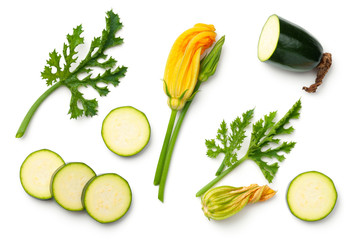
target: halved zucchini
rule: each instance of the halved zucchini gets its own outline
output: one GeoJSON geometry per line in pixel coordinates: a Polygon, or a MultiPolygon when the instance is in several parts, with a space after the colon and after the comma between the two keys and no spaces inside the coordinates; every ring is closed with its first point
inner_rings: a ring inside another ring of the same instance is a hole
{"type": "Polygon", "coordinates": [[[287,201],[289,208],[293,215],[303,220],[308,221],[315,221],[320,220],[324,218],[331,213],[336,203],[337,197],[337,192],[333,182],[329,177],[319,172],[315,171],[308,171],[310,172],[305,172],[299,175],[292,180],[288,188],[287,197],[287,201]]]}
{"type": "Polygon", "coordinates": [[[263,28],[260,37],[258,47],[258,58],[262,61],[268,61],[278,65],[289,70],[298,71],[309,71],[316,67],[320,62],[323,53],[323,49],[320,43],[311,35],[307,31],[300,27],[276,15],[272,15],[268,19],[263,28]]]}
{"type": "Polygon", "coordinates": [[[68,210],[73,211],[80,211],[84,209],[82,204],[81,199],[82,192],[87,182],[95,176],[96,176],[95,172],[88,166],[86,164],[79,162],[73,162],[65,165],[59,168],[54,174],[52,178],[51,189],[54,198],[59,205],[68,210]]]}
{"type": "Polygon", "coordinates": [[[142,150],[147,144],[150,138],[150,125],[147,118],[144,113],[134,108],[129,106],[120,107],[113,110],[107,115],[103,122],[102,127],[102,137],[107,147],[113,152],[121,156],[131,156],[136,154],[142,150]]]}
{"type": "Polygon", "coordinates": [[[99,175],[88,182],[84,189],[82,197],[82,201],[85,208],[88,213],[92,218],[101,223],[106,223],[113,222],[121,218],[127,212],[131,205],[132,195],[130,187],[128,183],[125,179],[118,175],[113,173],[99,175]]]}
{"type": "Polygon", "coordinates": [[[304,87],[303,89],[309,92],[315,92],[318,86],[321,84],[324,77],[331,65],[332,61],[330,53],[323,53],[323,48],[319,42],[309,33],[301,27],[282,18],[274,14],[275,15],[270,16],[263,27],[258,44],[258,57],[260,61],[265,62],[263,61],[269,62],[284,69],[301,72],[309,71],[313,69],[317,69],[317,74],[316,83],[309,87],[304,87]]]}
{"type": "Polygon", "coordinates": [[[65,164],[63,160],[59,155],[52,151],[47,149],[43,149],[34,152],[27,156],[27,157],[22,164],[20,170],[20,180],[23,187],[26,192],[30,195],[36,198],[41,199],[48,199],[52,198],[50,187],[51,178],[54,172],[61,166],[65,164]]]}

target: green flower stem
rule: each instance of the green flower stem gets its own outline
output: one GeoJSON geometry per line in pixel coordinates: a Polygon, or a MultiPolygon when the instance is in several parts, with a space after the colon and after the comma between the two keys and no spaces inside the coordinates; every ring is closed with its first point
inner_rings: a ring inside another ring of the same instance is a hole
{"type": "Polygon", "coordinates": [[[228,168],[222,172],[215,178],[201,189],[196,193],[196,197],[200,197],[202,195],[212,187],[224,177],[239,165],[249,157],[246,154],[245,156],[232,165],[228,168]]]}
{"type": "Polygon", "coordinates": [[[160,183],[162,172],[164,166],[167,150],[170,140],[176,117],[178,111],[176,110],[172,110],[167,130],[165,136],[158,163],[155,174],[154,181],[154,185],[159,185],[160,183]]]}
{"type": "MultiPolygon", "coordinates": [[[[173,151],[177,138],[179,132],[183,121],[186,114],[190,106],[193,99],[192,99],[186,103],[184,107],[181,111],[173,132],[170,142],[168,147],[162,174],[160,182],[159,187],[158,199],[162,202],[164,201],[164,191],[168,172],[171,159],[173,151]]],[[[195,87],[193,95],[193,97],[198,90],[202,82],[198,81],[195,87]]]]}
{"type": "Polygon", "coordinates": [[[24,134],[31,119],[35,112],[43,101],[54,91],[61,86],[62,86],[62,82],[57,82],[57,83],[53,85],[42,94],[31,107],[24,118],[16,134],[16,138],[21,138],[24,134]]]}

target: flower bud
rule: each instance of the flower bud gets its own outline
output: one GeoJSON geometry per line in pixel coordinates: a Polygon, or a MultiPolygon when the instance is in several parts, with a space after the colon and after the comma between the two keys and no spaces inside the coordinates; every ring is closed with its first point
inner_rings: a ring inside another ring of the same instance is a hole
{"type": "Polygon", "coordinates": [[[208,55],[204,57],[200,65],[200,70],[198,80],[204,82],[202,81],[207,81],[209,77],[213,75],[215,72],[220,58],[222,47],[224,43],[225,39],[225,36],[222,36],[217,42],[213,48],[209,53],[208,55]]]}
{"type": "Polygon", "coordinates": [[[277,193],[266,185],[262,186],[258,186],[257,184],[252,184],[247,187],[240,187],[224,186],[213,188],[209,190],[203,195],[202,199],[202,209],[205,215],[209,219],[220,220],[225,219],[235,214],[241,210],[249,203],[255,203],[259,201],[265,201],[273,197],[277,193]]]}

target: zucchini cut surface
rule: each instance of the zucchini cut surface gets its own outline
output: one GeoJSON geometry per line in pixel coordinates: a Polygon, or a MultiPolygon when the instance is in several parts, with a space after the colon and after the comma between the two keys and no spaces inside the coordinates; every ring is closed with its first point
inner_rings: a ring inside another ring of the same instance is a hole
{"type": "Polygon", "coordinates": [[[271,15],[268,19],[263,28],[260,37],[258,45],[258,57],[261,62],[268,60],[271,57],[277,46],[280,32],[280,28],[279,21],[278,17],[275,15],[271,15]]]}
{"type": "Polygon", "coordinates": [[[307,221],[315,221],[320,220],[326,217],[333,209],[336,203],[337,198],[337,194],[336,189],[333,182],[330,178],[323,174],[319,172],[313,171],[309,171],[311,172],[306,172],[299,175],[293,179],[289,186],[287,194],[287,201],[289,208],[293,215],[294,215],[300,219],[307,221]]]}
{"type": "Polygon", "coordinates": [[[128,183],[125,179],[118,175],[113,173],[109,173],[100,175],[92,179],[86,186],[83,193],[82,200],[86,210],[91,217],[97,221],[102,223],[106,223],[113,222],[121,218],[127,212],[131,205],[132,195],[130,187],[128,183]]]}
{"type": "Polygon", "coordinates": [[[34,152],[29,155],[24,161],[21,166],[20,171],[20,180],[23,187],[26,192],[30,195],[36,198],[41,199],[48,199],[52,198],[50,187],[51,179],[54,172],[61,166],[65,164],[63,160],[59,155],[52,151],[46,149],[42,149],[34,152]]]}
{"type": "Polygon", "coordinates": [[[144,113],[130,106],[120,107],[113,110],[107,115],[103,122],[102,127],[102,137],[107,147],[113,152],[121,156],[131,156],[136,154],[142,150],[147,144],[150,138],[150,125],[147,118],[144,113]]]}
{"type": "Polygon", "coordinates": [[[54,198],[59,205],[68,210],[73,211],[80,211],[84,209],[82,204],[81,199],[82,192],[87,182],[97,174],[93,171],[90,167],[83,163],[79,162],[73,162],[65,165],[58,169],[54,175],[52,179],[51,190],[54,198]]]}

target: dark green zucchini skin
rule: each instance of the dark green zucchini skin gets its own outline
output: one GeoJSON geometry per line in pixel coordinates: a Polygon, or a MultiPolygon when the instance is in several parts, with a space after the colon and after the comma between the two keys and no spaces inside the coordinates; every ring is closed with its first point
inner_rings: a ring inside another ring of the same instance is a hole
{"type": "Polygon", "coordinates": [[[280,28],[280,33],[278,43],[276,49],[272,55],[267,61],[279,66],[285,69],[294,71],[303,72],[308,71],[313,69],[320,63],[323,53],[323,48],[319,42],[310,34],[305,30],[299,26],[288,21],[278,16],[279,20],[280,28]]]}

